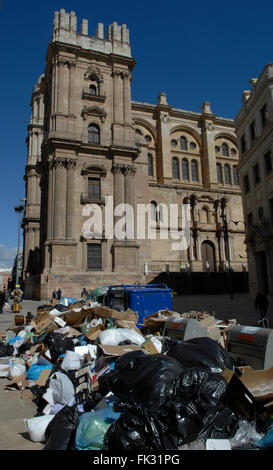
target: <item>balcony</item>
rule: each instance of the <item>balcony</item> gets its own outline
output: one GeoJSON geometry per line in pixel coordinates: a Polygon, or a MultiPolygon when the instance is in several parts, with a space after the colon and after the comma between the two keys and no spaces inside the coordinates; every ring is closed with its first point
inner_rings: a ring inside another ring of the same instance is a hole
{"type": "Polygon", "coordinates": [[[90,203],[104,205],[105,203],[105,196],[91,194],[85,193],[81,193],[81,204],[92,204],[90,203]]]}
{"type": "Polygon", "coordinates": [[[105,101],[106,96],[104,95],[93,94],[95,93],[93,91],[88,88],[83,88],[82,93],[82,99],[86,99],[92,101],[94,101],[102,103],[105,101]]]}

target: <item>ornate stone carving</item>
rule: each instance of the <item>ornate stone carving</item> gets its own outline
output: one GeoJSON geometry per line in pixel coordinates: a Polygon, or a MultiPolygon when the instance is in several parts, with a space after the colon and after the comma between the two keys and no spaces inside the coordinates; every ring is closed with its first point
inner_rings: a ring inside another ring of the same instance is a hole
{"type": "Polygon", "coordinates": [[[82,114],[82,115],[85,120],[87,116],[92,116],[99,117],[102,123],[104,123],[107,116],[107,114],[104,109],[102,109],[97,106],[89,107],[86,104],[83,109],[82,114]]]}
{"type": "Polygon", "coordinates": [[[77,164],[76,160],[71,158],[72,159],[67,159],[67,169],[70,170],[74,170],[76,167],[76,162],[77,164]]]}
{"type": "Polygon", "coordinates": [[[107,173],[107,171],[106,167],[102,164],[89,164],[91,165],[86,164],[85,163],[82,169],[82,174],[87,174],[94,173],[98,174],[103,177],[105,177],[107,173]]]}
{"type": "Polygon", "coordinates": [[[113,163],[111,170],[113,174],[122,173],[123,171],[123,169],[124,165],[117,163],[113,163]]]}
{"type": "Polygon", "coordinates": [[[53,163],[54,168],[58,169],[59,168],[66,168],[67,162],[66,158],[56,157],[58,158],[56,158],[52,161],[53,163]]]}
{"type": "Polygon", "coordinates": [[[123,170],[124,174],[127,175],[134,175],[136,171],[136,167],[133,165],[124,165],[123,170]]]}
{"type": "Polygon", "coordinates": [[[90,80],[95,79],[100,83],[104,82],[103,81],[103,76],[100,70],[100,68],[93,64],[91,66],[90,65],[84,75],[84,80],[90,80]]]}

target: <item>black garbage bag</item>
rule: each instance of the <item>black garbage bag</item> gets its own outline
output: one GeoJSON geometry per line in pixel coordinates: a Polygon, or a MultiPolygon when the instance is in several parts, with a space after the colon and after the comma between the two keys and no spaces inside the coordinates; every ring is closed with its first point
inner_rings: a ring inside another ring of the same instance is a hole
{"type": "MultiPolygon", "coordinates": [[[[113,450],[134,451],[138,452],[143,451],[160,451],[177,449],[180,441],[180,437],[168,431],[168,427],[164,424],[164,420],[157,416],[150,410],[143,406],[136,406],[125,412],[109,427],[105,436],[105,444],[108,450],[113,450]]],[[[114,408],[121,411],[123,408],[116,407],[114,408]]]]}
{"type": "Polygon", "coordinates": [[[196,368],[187,369],[177,380],[173,394],[172,402],[169,405],[168,412],[166,416],[165,423],[170,431],[181,436],[181,444],[185,444],[195,440],[220,434],[220,424],[222,427],[221,435],[225,436],[230,435],[237,423],[237,418],[223,403],[226,391],[227,385],[226,381],[220,374],[216,374],[206,369],[196,368]]]}
{"type": "Polygon", "coordinates": [[[137,402],[120,403],[114,407],[123,414],[110,426],[106,435],[106,446],[111,449],[142,451],[179,449],[177,447],[199,439],[216,438],[227,438],[233,436],[237,429],[237,417],[222,401],[225,395],[227,384],[225,380],[220,374],[216,374],[207,369],[191,368],[183,372],[169,384],[171,393],[167,394],[168,399],[156,408],[154,402],[152,407],[137,402]]]}
{"type": "Polygon", "coordinates": [[[161,354],[149,355],[141,351],[133,351],[120,356],[117,360],[113,371],[99,377],[99,388],[101,393],[106,394],[105,392],[109,390],[122,401],[129,403],[142,404],[156,409],[160,407],[171,399],[176,378],[180,375],[183,370],[182,367],[176,359],[161,354]]]}
{"type": "Polygon", "coordinates": [[[75,442],[76,431],[79,423],[79,414],[78,409],[76,404],[71,407],[67,405],[62,408],[54,417],[50,422],[47,427],[45,431],[45,437],[46,443],[43,450],[73,450],[75,442]]]}
{"type": "Polygon", "coordinates": [[[14,349],[14,347],[12,345],[6,344],[2,342],[0,342],[0,357],[4,357],[13,355],[14,349]]]}
{"type": "Polygon", "coordinates": [[[199,367],[203,368],[207,368],[216,373],[222,373],[227,368],[232,370],[235,365],[234,361],[224,348],[216,341],[208,337],[199,337],[201,338],[196,338],[186,341],[182,341],[175,338],[165,338],[163,341],[163,348],[162,352],[166,353],[168,357],[173,357],[179,361],[183,368],[199,367]]]}
{"type": "Polygon", "coordinates": [[[56,332],[50,332],[52,333],[47,333],[47,334],[43,341],[44,344],[49,347],[50,354],[53,362],[54,363],[58,360],[59,356],[66,353],[67,349],[68,350],[74,351],[75,343],[74,345],[73,337],[67,337],[64,335],[60,333],[56,332]]]}

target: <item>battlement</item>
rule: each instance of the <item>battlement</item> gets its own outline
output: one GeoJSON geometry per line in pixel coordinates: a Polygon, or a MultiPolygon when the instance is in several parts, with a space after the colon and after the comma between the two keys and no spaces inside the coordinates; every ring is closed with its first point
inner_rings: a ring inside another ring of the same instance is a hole
{"type": "Polygon", "coordinates": [[[77,32],[77,18],[74,11],[68,13],[63,9],[59,10],[54,13],[52,42],[61,42],[82,47],[84,49],[88,49],[109,54],[112,53],[128,57],[131,57],[131,48],[129,42],[129,30],[125,24],[120,26],[115,22],[108,26],[106,38],[104,38],[104,23],[98,23],[95,37],[88,35],[88,19],[82,19],[80,30],[80,32],[77,32]]]}

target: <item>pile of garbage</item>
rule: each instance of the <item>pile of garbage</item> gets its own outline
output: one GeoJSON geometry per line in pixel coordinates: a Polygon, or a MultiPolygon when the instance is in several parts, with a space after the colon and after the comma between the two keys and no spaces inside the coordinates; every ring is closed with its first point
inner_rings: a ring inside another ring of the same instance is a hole
{"type": "Polygon", "coordinates": [[[6,390],[18,390],[21,399],[31,398],[37,407],[36,415],[24,422],[31,441],[44,443],[44,450],[103,450],[148,452],[169,450],[263,448],[273,446],[273,408],[272,404],[273,388],[267,390],[266,399],[253,397],[251,390],[247,390],[253,401],[246,399],[247,380],[256,373],[251,367],[237,368],[234,361],[224,348],[224,333],[230,322],[219,322],[206,312],[188,312],[181,314],[164,310],[145,318],[144,325],[138,325],[138,314],[130,309],[120,312],[92,301],[80,302],[73,298],[69,298],[57,304],[43,305],[37,309],[36,315],[15,315],[10,328],[0,333],[0,356],[3,362],[0,366],[0,376],[8,379],[6,390]],[[185,340],[163,334],[164,323],[169,316],[194,319],[206,326],[208,335],[185,340]]]}

